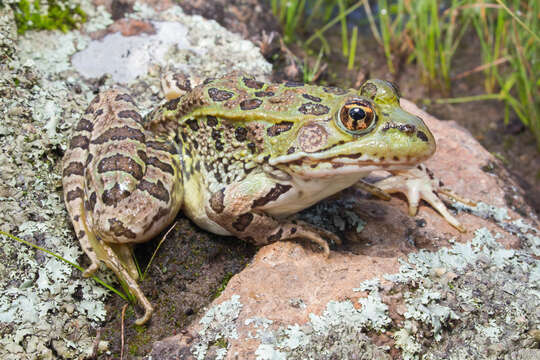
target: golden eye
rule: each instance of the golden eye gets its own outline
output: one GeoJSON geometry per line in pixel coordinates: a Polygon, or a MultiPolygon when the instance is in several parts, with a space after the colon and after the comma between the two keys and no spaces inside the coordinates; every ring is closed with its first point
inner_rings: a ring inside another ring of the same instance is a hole
{"type": "Polygon", "coordinates": [[[354,100],[346,103],[341,109],[339,118],[341,127],[346,131],[353,134],[360,134],[368,132],[372,127],[375,122],[375,113],[370,103],[363,100],[354,100]]]}

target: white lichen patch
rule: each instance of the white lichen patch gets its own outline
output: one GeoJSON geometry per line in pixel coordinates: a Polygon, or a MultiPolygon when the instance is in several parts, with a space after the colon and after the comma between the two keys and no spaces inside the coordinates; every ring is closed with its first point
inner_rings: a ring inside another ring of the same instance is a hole
{"type": "MultiPolygon", "coordinates": [[[[358,307],[350,301],[330,301],[322,314],[309,314],[309,321],[304,324],[285,324],[276,327],[276,322],[259,317],[246,320],[244,325],[254,327],[247,338],[257,338],[260,343],[256,351],[257,359],[358,358],[389,358],[388,349],[375,346],[366,334],[370,331],[383,332],[393,329],[394,346],[401,349],[403,359],[459,359],[468,358],[509,359],[518,358],[538,345],[533,335],[540,325],[540,262],[530,256],[529,248],[516,250],[504,248],[497,240],[501,235],[491,233],[486,227],[476,231],[474,239],[470,243],[460,244],[434,252],[422,251],[410,254],[407,261],[403,261],[399,273],[384,277],[395,283],[394,290],[402,291],[405,308],[403,315],[405,319],[402,324],[392,323],[388,315],[388,306],[383,302],[379,293],[380,283],[377,278],[365,281],[352,291],[369,291],[368,297],[358,299],[358,307]]],[[[537,233],[529,225],[520,222],[514,223],[515,231],[537,233]]]]}
{"type": "Polygon", "coordinates": [[[261,360],[272,359],[304,359],[309,358],[316,359],[331,358],[348,359],[352,358],[359,359],[385,359],[390,357],[384,351],[373,344],[365,334],[369,330],[382,331],[391,321],[387,313],[388,307],[382,301],[378,292],[378,283],[369,284],[370,295],[358,301],[361,306],[358,310],[351,301],[332,301],[328,303],[325,311],[321,315],[309,314],[310,321],[303,325],[295,324],[273,330],[266,328],[257,332],[260,344],[256,351],[257,359],[261,360]],[[357,357],[360,353],[363,357],[357,357]]]}
{"type": "MultiPolygon", "coordinates": [[[[238,335],[236,321],[243,305],[239,301],[240,296],[234,294],[231,299],[213,307],[206,312],[199,322],[202,326],[199,332],[199,340],[193,345],[192,350],[197,359],[201,360],[205,359],[208,351],[210,347],[220,341],[228,341],[228,339],[238,339],[238,335]]],[[[227,354],[223,349],[216,349],[219,350],[214,358],[221,359],[227,354]]]]}
{"type": "Polygon", "coordinates": [[[154,34],[141,34],[134,36],[124,36],[119,33],[109,34],[102,39],[93,41],[82,51],[74,55],[72,61],[75,68],[85,77],[98,78],[109,73],[115,82],[130,83],[138,77],[146,74],[156,65],[163,66],[172,65],[177,69],[189,74],[194,78],[201,79],[205,77],[222,75],[235,70],[246,72],[259,77],[267,75],[271,71],[271,67],[260,55],[257,48],[250,42],[242,39],[239,35],[228,33],[224,36],[222,27],[214,21],[209,21],[197,16],[186,16],[179,7],[173,7],[163,12],[156,12],[151,8],[143,4],[136,4],[134,13],[129,14],[128,18],[150,21],[155,30],[154,34]]]}
{"type": "MultiPolygon", "coordinates": [[[[0,229],[47,249],[74,263],[83,259],[79,245],[71,228],[63,202],[61,184],[61,159],[73,127],[95,94],[97,82],[82,78],[71,62],[71,57],[91,44],[90,37],[77,31],[65,33],[58,31],[27,32],[24,36],[15,37],[13,16],[3,10],[0,14],[1,27],[10,31],[0,36],[0,48],[8,55],[0,66],[0,229]]],[[[109,292],[91,280],[82,278],[78,270],[62,261],[6,237],[0,235],[0,359],[40,358],[85,358],[93,352],[96,329],[105,318],[104,300],[109,292]]],[[[163,56],[167,64],[188,64],[187,68],[205,76],[215,76],[231,69],[250,71],[256,68],[258,75],[269,72],[270,68],[255,47],[238,41],[238,36],[230,33],[215,23],[187,16],[176,6],[167,12],[158,13],[151,12],[152,21],[176,21],[181,19],[187,31],[185,41],[193,46],[182,50],[175,46],[169,47],[163,56]]],[[[159,104],[159,75],[153,69],[151,74],[144,73],[126,86],[135,91],[143,112],[149,112],[159,104]]],[[[89,19],[82,27],[89,32],[103,29],[113,21],[103,7],[96,8],[89,2],[80,2],[89,19]]],[[[98,85],[105,88],[115,85],[111,78],[103,77],[98,85]]],[[[218,348],[215,353],[222,357],[226,348],[218,348]]],[[[106,272],[100,272],[100,276],[111,276],[106,272]]],[[[141,12],[132,15],[142,19],[141,12]]]]}
{"type": "MultiPolygon", "coordinates": [[[[518,250],[504,249],[497,240],[500,236],[492,233],[484,227],[475,232],[475,238],[468,244],[459,244],[433,252],[422,251],[409,255],[407,262],[403,262],[399,273],[385,277],[401,285],[407,309],[404,315],[406,319],[402,328],[394,333],[397,348],[401,348],[404,359],[428,358],[426,359],[441,359],[479,358],[489,353],[491,359],[514,358],[525,349],[536,346],[535,341],[529,334],[530,330],[538,329],[540,322],[539,306],[540,302],[539,291],[540,287],[539,276],[540,262],[531,256],[528,247],[518,250]],[[426,337],[436,341],[425,341],[426,337]]],[[[521,226],[521,231],[533,231],[519,222],[516,227],[521,226]]]]}

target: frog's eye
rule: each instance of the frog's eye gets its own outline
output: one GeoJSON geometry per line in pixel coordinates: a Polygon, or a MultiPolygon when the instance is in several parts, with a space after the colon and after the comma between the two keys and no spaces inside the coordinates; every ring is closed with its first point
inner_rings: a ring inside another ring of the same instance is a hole
{"type": "Polygon", "coordinates": [[[376,121],[376,115],[374,110],[369,102],[362,100],[354,100],[346,103],[342,108],[339,115],[339,124],[344,130],[352,134],[362,134],[371,130],[376,121]]]}

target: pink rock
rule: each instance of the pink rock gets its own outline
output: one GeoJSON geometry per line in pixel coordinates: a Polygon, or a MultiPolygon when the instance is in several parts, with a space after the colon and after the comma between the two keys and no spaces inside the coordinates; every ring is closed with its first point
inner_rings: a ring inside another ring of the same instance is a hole
{"type": "MultiPolygon", "coordinates": [[[[433,252],[443,247],[451,247],[451,242],[468,243],[475,235],[475,229],[486,228],[503,236],[497,240],[507,249],[520,249],[520,238],[502,229],[501,225],[522,217],[513,210],[507,209],[508,218],[498,222],[462,212],[456,216],[468,230],[468,233],[459,233],[425,203],[421,205],[417,216],[412,218],[407,215],[407,204],[404,197],[394,196],[391,201],[359,199],[359,209],[366,215],[367,225],[360,233],[348,232],[345,244],[334,249],[327,260],[318,249],[304,242],[279,242],[261,248],[249,266],[232,278],[219,298],[214,301],[202,322],[197,321],[190,326],[186,334],[174,336],[154,344],[154,355],[160,354],[159,358],[168,358],[163,349],[169,349],[167,354],[187,354],[187,346],[193,351],[197,344],[205,349],[209,359],[223,351],[228,359],[270,358],[270,354],[278,358],[281,350],[270,345],[287,331],[298,335],[287,339],[302,342],[303,336],[296,330],[302,328],[312,331],[318,326],[317,319],[322,319],[332,306],[352,304],[353,310],[334,309],[335,314],[343,311],[343,316],[360,316],[362,309],[369,311],[369,295],[379,296],[389,309],[382,310],[393,324],[374,332],[368,329],[379,326],[373,323],[356,335],[358,350],[365,354],[369,351],[377,358],[401,356],[395,345],[394,334],[386,330],[401,326],[407,309],[399,286],[382,276],[398,273],[400,266],[398,259],[422,249],[433,252]],[[363,281],[379,278],[381,284],[379,292],[357,291],[363,281]],[[390,353],[379,350],[376,346],[391,345],[390,353]],[[220,335],[212,332],[211,326],[223,328],[220,335]]],[[[535,221],[533,212],[524,202],[523,193],[494,157],[481,146],[468,132],[453,121],[440,121],[420,110],[410,102],[403,100],[402,104],[405,109],[422,117],[437,138],[437,153],[425,163],[445,185],[464,197],[500,208],[508,208],[507,200],[511,198],[513,206],[535,221]],[[497,175],[481,170],[491,164],[499,171],[497,175]]],[[[443,268],[434,269],[435,281],[451,281],[456,274],[443,268]]],[[[336,354],[346,358],[348,349],[340,349],[336,354]]],[[[354,192],[346,192],[344,196],[359,196],[354,192]]],[[[318,344],[310,344],[311,349],[316,349],[318,344]]],[[[287,358],[298,358],[288,353],[287,358]]]]}

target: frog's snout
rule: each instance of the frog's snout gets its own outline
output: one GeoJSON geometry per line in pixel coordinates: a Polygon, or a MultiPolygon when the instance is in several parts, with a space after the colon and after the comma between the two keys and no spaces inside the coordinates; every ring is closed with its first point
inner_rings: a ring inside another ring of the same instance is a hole
{"type": "Polygon", "coordinates": [[[436,144],[434,136],[420,117],[411,114],[400,108],[393,111],[383,124],[381,124],[380,130],[384,137],[391,139],[391,148],[390,152],[396,153],[396,155],[406,153],[412,158],[421,159],[427,159],[436,151],[436,144]]]}

